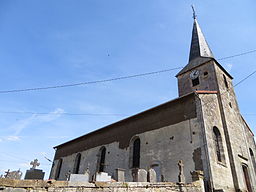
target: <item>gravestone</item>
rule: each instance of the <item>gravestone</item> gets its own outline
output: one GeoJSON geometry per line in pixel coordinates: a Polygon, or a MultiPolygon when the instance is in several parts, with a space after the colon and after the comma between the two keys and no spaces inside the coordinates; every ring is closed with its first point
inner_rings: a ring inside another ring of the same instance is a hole
{"type": "Polygon", "coordinates": [[[132,171],[133,181],[136,182],[147,182],[147,171],[143,169],[133,169],[132,171]]]}
{"type": "Polygon", "coordinates": [[[182,160],[181,159],[178,163],[179,170],[178,181],[181,183],[185,183],[184,169],[184,165],[182,160]]]}
{"type": "Polygon", "coordinates": [[[69,186],[80,186],[78,187],[84,186],[88,186],[89,184],[89,172],[88,170],[84,173],[86,174],[70,174],[69,180],[68,183],[69,186]]]}
{"type": "Polygon", "coordinates": [[[9,168],[8,171],[4,172],[6,173],[4,176],[4,178],[13,179],[20,180],[22,175],[22,172],[20,170],[16,171],[11,171],[11,173],[9,168]]]}
{"type": "Polygon", "coordinates": [[[97,183],[98,182],[110,182],[111,180],[111,176],[107,175],[109,174],[105,172],[97,172],[96,175],[95,179],[97,183]]]}
{"type": "Polygon", "coordinates": [[[156,171],[152,168],[150,168],[148,172],[148,182],[157,182],[157,180],[156,171]]]}
{"type": "Polygon", "coordinates": [[[119,182],[125,182],[125,169],[121,169],[120,168],[116,169],[116,171],[115,180],[119,182]]]}
{"type": "Polygon", "coordinates": [[[89,174],[87,173],[83,174],[70,174],[69,181],[73,183],[74,182],[89,182],[89,174]]]}
{"type": "Polygon", "coordinates": [[[39,180],[43,180],[44,178],[45,171],[44,173],[42,170],[38,169],[35,168],[40,165],[40,164],[36,158],[34,161],[31,161],[30,165],[32,165],[32,166],[29,171],[28,169],[26,172],[25,178],[23,179],[39,180]]]}
{"type": "Polygon", "coordinates": [[[154,169],[154,170],[156,173],[156,182],[160,182],[163,181],[162,178],[162,172],[159,164],[157,163],[155,163],[151,165],[150,168],[154,169]]]}

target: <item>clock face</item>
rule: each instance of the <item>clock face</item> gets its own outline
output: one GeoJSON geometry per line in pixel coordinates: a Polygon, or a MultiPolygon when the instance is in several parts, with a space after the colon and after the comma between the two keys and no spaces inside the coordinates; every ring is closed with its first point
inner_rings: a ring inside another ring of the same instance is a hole
{"type": "Polygon", "coordinates": [[[190,74],[190,78],[192,79],[196,79],[199,75],[199,71],[197,70],[193,70],[190,74]]]}

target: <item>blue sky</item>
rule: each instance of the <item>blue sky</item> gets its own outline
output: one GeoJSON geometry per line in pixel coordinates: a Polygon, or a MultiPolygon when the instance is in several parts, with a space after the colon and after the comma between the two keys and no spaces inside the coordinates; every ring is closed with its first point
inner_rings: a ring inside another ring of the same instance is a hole
{"type": "MultiPolygon", "coordinates": [[[[188,58],[192,27],[192,14],[190,5],[195,4],[199,23],[216,58],[220,58],[251,50],[256,49],[256,11],[256,2],[252,0],[239,1],[203,0],[193,1],[145,0],[17,0],[0,0],[0,82],[0,91],[14,89],[47,86],[96,80],[179,67],[186,65],[188,58]]],[[[7,169],[16,170],[20,168],[23,172],[30,167],[29,162],[37,157],[41,163],[41,168],[48,173],[51,165],[43,156],[52,159],[54,154],[52,147],[106,125],[177,97],[177,82],[175,76],[178,70],[165,73],[144,77],[76,87],[40,91],[0,94],[0,175],[7,169]],[[118,115],[71,116],[62,113],[71,113],[102,114],[116,114],[118,115]],[[49,113],[42,115],[21,113],[11,114],[2,112],[25,112],[49,113]]],[[[256,131],[255,90],[256,74],[235,88],[241,112],[253,130],[256,131]]],[[[235,84],[256,69],[255,60],[256,53],[246,55],[225,60],[219,62],[233,75],[235,84]]]]}

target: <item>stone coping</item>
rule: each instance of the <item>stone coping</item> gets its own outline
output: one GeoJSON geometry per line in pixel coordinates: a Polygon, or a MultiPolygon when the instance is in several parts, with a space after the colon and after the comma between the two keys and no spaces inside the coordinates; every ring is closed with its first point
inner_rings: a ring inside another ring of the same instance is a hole
{"type": "Polygon", "coordinates": [[[71,182],[67,181],[45,180],[19,180],[0,178],[0,187],[4,187],[23,188],[53,188],[57,187],[60,188],[73,187],[94,188],[146,188],[150,188],[171,187],[175,187],[179,186],[190,187],[201,187],[200,182],[197,181],[187,184],[182,183],[164,182],[151,183],[147,182],[97,182],[93,183],[85,182],[71,182]]]}

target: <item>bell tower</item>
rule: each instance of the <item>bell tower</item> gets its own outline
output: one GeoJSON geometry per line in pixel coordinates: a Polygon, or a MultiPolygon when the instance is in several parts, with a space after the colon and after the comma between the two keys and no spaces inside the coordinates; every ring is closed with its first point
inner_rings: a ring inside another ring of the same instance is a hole
{"type": "Polygon", "coordinates": [[[176,75],[178,82],[179,96],[185,95],[194,91],[202,90],[207,91],[218,91],[218,86],[216,72],[216,65],[223,71],[224,77],[226,82],[233,80],[232,79],[231,75],[216,61],[210,48],[206,40],[198,23],[196,15],[193,8],[193,19],[194,19],[192,35],[189,58],[188,64],[176,75]]]}
{"type": "Polygon", "coordinates": [[[251,181],[256,185],[256,179],[247,180],[245,185],[245,180],[248,174],[245,167],[250,168],[251,170],[251,178],[255,178],[256,174],[256,168],[254,174],[252,163],[249,159],[250,155],[249,149],[255,149],[254,136],[240,113],[232,81],[232,77],[218,62],[214,57],[212,52],[202,32],[197,20],[194,10],[193,11],[193,19],[194,19],[191,44],[188,64],[177,74],[179,97],[183,96],[192,92],[196,92],[201,104],[200,106],[203,113],[203,119],[204,125],[205,139],[209,146],[214,146],[215,139],[214,141],[213,135],[217,133],[213,128],[218,126],[219,136],[225,143],[223,159],[220,155],[217,159],[216,157],[217,151],[213,151],[219,147],[207,147],[209,162],[209,167],[211,167],[211,173],[207,174],[211,181],[212,188],[221,188],[227,186],[226,182],[221,186],[219,185],[222,181],[221,175],[217,175],[224,171],[232,177],[228,181],[230,182],[229,187],[236,189],[233,191],[241,191],[247,184],[247,191],[251,191],[251,181]],[[249,139],[253,140],[252,145],[248,141],[249,139]]]}

